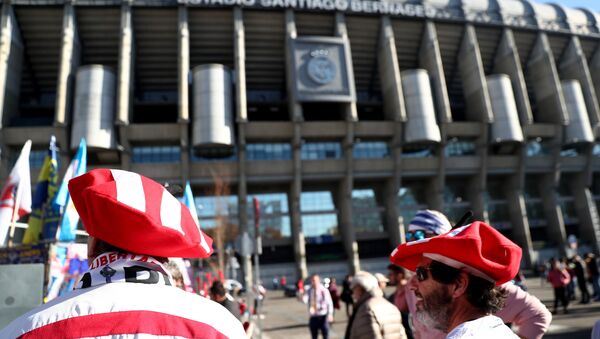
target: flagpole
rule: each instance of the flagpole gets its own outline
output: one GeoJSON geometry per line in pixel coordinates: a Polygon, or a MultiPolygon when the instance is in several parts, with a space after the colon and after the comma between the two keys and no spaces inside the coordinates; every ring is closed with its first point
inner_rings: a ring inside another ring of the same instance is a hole
{"type": "Polygon", "coordinates": [[[18,219],[18,212],[20,207],[21,193],[21,185],[20,182],[17,186],[17,189],[14,202],[13,210],[13,214],[11,219],[10,230],[9,236],[8,247],[13,247],[13,240],[16,226],[16,222],[18,219]]]}

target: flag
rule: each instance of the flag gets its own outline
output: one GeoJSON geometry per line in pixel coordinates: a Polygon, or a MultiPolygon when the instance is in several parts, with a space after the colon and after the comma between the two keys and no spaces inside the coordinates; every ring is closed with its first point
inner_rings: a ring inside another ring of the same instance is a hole
{"type": "MultiPolygon", "coordinates": [[[[62,211],[62,218],[60,222],[60,230],[58,235],[59,241],[73,241],[75,238],[75,231],[79,220],[79,216],[70,197],[68,190],[68,182],[73,178],[86,173],[87,157],[86,144],[85,139],[82,138],[80,142],[79,148],[75,156],[67,169],[64,177],[53,204],[60,207],[62,211]]],[[[56,233],[52,236],[56,238],[56,233]]]]}
{"type": "Polygon", "coordinates": [[[52,202],[57,191],[58,169],[56,150],[56,140],[54,136],[51,136],[48,152],[46,156],[41,170],[38,176],[38,181],[32,201],[32,211],[28,222],[28,226],[22,243],[27,244],[38,241],[43,229],[50,227],[56,229],[60,212],[59,210],[52,207],[52,202]]]}
{"type": "MultiPolygon", "coordinates": [[[[189,181],[188,181],[185,186],[183,203],[187,206],[189,210],[192,217],[196,223],[197,227],[200,229],[199,221],[194,199],[189,181]]],[[[206,241],[203,235],[203,231],[200,231],[200,235],[201,245],[205,251],[210,252],[210,247],[206,241]]]]}
{"type": "Polygon", "coordinates": [[[28,140],[24,145],[20,154],[14,166],[11,171],[0,196],[0,246],[4,245],[13,216],[15,203],[15,198],[17,194],[17,190],[19,190],[19,203],[17,216],[20,217],[25,215],[31,211],[31,184],[29,158],[31,147],[31,140],[28,140]]]}

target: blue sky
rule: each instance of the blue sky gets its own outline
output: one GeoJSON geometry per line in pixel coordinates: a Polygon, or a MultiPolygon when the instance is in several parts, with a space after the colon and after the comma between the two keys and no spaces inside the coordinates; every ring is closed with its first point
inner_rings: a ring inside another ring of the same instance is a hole
{"type": "Polygon", "coordinates": [[[540,0],[542,1],[538,0],[537,1],[537,2],[548,3],[557,3],[565,6],[572,7],[583,7],[594,10],[598,12],[600,12],[600,0],[540,0]]]}

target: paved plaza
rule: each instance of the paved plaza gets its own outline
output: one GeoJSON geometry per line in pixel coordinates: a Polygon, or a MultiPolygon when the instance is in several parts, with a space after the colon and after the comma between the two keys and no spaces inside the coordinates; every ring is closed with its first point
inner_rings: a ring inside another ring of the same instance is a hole
{"type": "MultiPolygon", "coordinates": [[[[264,317],[262,324],[264,329],[262,339],[291,339],[310,338],[307,325],[308,319],[306,307],[296,299],[283,296],[283,291],[276,291],[270,290],[265,301],[264,310],[264,317]]],[[[544,338],[590,339],[591,329],[595,321],[600,320],[600,302],[581,305],[575,300],[570,306],[569,314],[564,315],[560,310],[558,315],[554,315],[550,329],[544,338]]],[[[551,309],[553,298],[553,292],[551,286],[546,283],[542,288],[540,278],[531,278],[527,280],[529,292],[537,296],[551,309]]],[[[342,309],[336,312],[335,321],[332,327],[330,338],[343,338],[347,322],[346,312],[342,309]]],[[[391,288],[385,292],[392,292],[391,288]]]]}

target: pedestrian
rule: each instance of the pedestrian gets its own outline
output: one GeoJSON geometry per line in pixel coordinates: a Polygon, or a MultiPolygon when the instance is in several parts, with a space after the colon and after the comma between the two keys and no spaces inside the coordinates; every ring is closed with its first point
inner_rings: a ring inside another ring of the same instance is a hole
{"type": "MultiPolygon", "coordinates": [[[[520,337],[531,339],[541,339],[549,327],[552,317],[550,312],[541,301],[534,296],[526,292],[511,282],[501,285],[502,290],[508,293],[504,307],[495,314],[506,323],[511,323],[518,326],[518,333],[520,337]]],[[[452,228],[448,220],[442,213],[432,210],[424,210],[418,212],[414,219],[409,223],[408,231],[406,237],[407,242],[420,240],[416,238],[426,239],[449,232],[452,228]],[[419,231],[426,233],[419,235],[419,231]]],[[[415,292],[409,289],[406,293],[407,304],[411,315],[411,328],[414,338],[421,339],[442,339],[446,337],[446,333],[427,325],[415,317],[417,300],[415,292]]]]}
{"type": "Polygon", "coordinates": [[[587,253],[585,258],[586,266],[588,274],[588,278],[593,288],[593,293],[594,301],[600,301],[600,273],[596,259],[594,253],[587,253]]]}
{"type": "Polygon", "coordinates": [[[492,227],[482,222],[474,222],[445,234],[416,242],[400,244],[391,254],[391,261],[395,264],[415,272],[415,276],[411,280],[409,286],[417,297],[416,311],[413,316],[429,326],[446,333],[446,339],[471,338],[519,338],[504,324],[503,320],[492,314],[502,308],[506,293],[497,286],[512,280],[518,271],[522,253],[520,248],[492,227]]]}
{"type": "Polygon", "coordinates": [[[172,278],[174,283],[174,286],[183,290],[185,290],[185,286],[182,272],[180,271],[179,267],[175,261],[173,260],[169,260],[166,266],[166,267],[171,275],[172,278]]]}
{"type": "Polygon", "coordinates": [[[285,287],[287,284],[287,280],[285,275],[282,275],[280,279],[280,283],[281,287],[285,289],[285,287]]]}
{"type": "Polygon", "coordinates": [[[547,280],[552,286],[554,290],[554,305],[553,314],[557,314],[557,308],[559,301],[562,305],[565,314],[569,313],[567,309],[569,301],[567,294],[566,288],[570,281],[570,276],[566,269],[563,266],[562,262],[558,260],[553,260],[551,263],[551,269],[548,274],[547,280]]]}
{"type": "Polygon", "coordinates": [[[338,290],[338,288],[335,277],[331,277],[330,279],[330,283],[328,287],[332,301],[334,309],[333,310],[333,316],[335,320],[335,311],[340,309],[340,296],[338,290]]]}
{"type": "Polygon", "coordinates": [[[241,319],[240,306],[238,302],[227,292],[222,282],[217,280],[213,282],[210,288],[209,293],[211,300],[212,300],[220,304],[239,320],[241,319]]]}
{"type": "Polygon", "coordinates": [[[276,275],[274,278],[273,276],[272,282],[273,288],[274,290],[278,290],[279,288],[279,279],[276,275]]]}
{"type": "Polygon", "coordinates": [[[327,339],[329,335],[329,325],[333,320],[333,305],[329,291],[321,284],[320,277],[314,274],[311,278],[311,284],[309,288],[307,288],[301,300],[308,306],[309,320],[309,327],[312,339],[318,339],[318,333],[321,332],[323,339],[327,339]]]}
{"type": "Polygon", "coordinates": [[[586,304],[590,302],[590,295],[587,286],[587,281],[588,281],[586,272],[585,263],[579,255],[575,255],[573,258],[573,263],[575,275],[577,279],[577,283],[581,294],[581,298],[580,303],[582,304],[586,304]]]}
{"type": "Polygon", "coordinates": [[[387,295],[386,297],[385,295],[385,289],[387,286],[389,282],[389,280],[384,274],[380,273],[375,273],[374,275],[378,282],[378,286],[383,292],[384,290],[384,297],[389,300],[387,295]]]}
{"type": "Polygon", "coordinates": [[[569,282],[566,287],[566,294],[568,301],[572,301],[576,300],[575,291],[575,285],[576,275],[574,270],[574,266],[572,265],[571,261],[566,258],[562,258],[561,263],[562,265],[568,273],[569,275],[569,282]]]}
{"type": "Polygon", "coordinates": [[[402,321],[407,338],[410,339],[414,338],[410,324],[408,303],[406,294],[409,292],[407,271],[403,268],[393,264],[387,266],[388,269],[389,285],[395,286],[395,291],[387,297],[387,300],[396,306],[401,313],[402,321]]]}
{"type": "Polygon", "coordinates": [[[169,257],[206,258],[212,254],[212,240],[202,232],[187,208],[159,184],[138,174],[120,170],[96,169],[73,179],[69,182],[69,192],[85,229],[88,233],[88,253],[89,271],[82,276],[74,291],[28,312],[15,320],[0,332],[0,338],[79,338],[83,337],[122,338],[126,337],[165,338],[246,338],[241,324],[223,307],[212,301],[176,288],[165,266],[169,257]]]}
{"type": "Polygon", "coordinates": [[[296,285],[297,287],[297,292],[299,297],[301,298],[304,294],[305,290],[304,289],[304,281],[301,277],[300,280],[299,278],[296,285]]]}
{"type": "Polygon", "coordinates": [[[379,288],[377,278],[368,272],[360,271],[353,277],[351,285],[355,303],[354,311],[348,322],[344,338],[349,339],[369,338],[378,339],[405,339],[406,337],[401,320],[400,313],[397,308],[383,297],[383,291],[379,288]]]}
{"type": "Polygon", "coordinates": [[[345,308],[347,316],[348,317],[350,317],[353,304],[352,295],[352,291],[350,287],[351,282],[352,278],[352,275],[346,275],[343,282],[341,295],[340,296],[341,301],[345,303],[345,308]]]}

